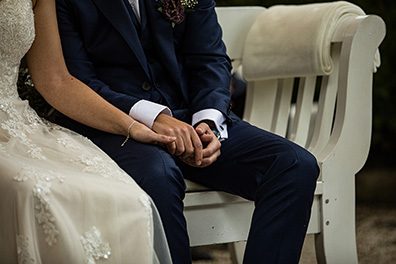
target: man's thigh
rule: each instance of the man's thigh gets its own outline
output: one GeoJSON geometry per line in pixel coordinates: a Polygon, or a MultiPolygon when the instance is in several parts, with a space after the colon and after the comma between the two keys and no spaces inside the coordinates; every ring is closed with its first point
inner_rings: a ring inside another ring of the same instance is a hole
{"type": "Polygon", "coordinates": [[[253,200],[258,186],[264,181],[269,181],[272,177],[280,175],[282,171],[295,164],[296,160],[306,155],[311,156],[306,150],[284,138],[251,125],[244,121],[236,119],[228,129],[229,138],[222,143],[221,154],[217,161],[207,167],[202,169],[198,169],[186,166],[179,162],[179,164],[186,178],[213,188],[231,193],[236,194],[248,199],[253,200]]]}

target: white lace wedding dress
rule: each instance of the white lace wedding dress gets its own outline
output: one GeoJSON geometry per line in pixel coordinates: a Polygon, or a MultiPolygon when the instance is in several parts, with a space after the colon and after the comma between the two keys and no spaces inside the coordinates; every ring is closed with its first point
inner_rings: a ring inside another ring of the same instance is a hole
{"type": "Polygon", "coordinates": [[[35,35],[31,0],[0,0],[0,263],[65,263],[69,264],[86,263],[160,263],[170,263],[169,253],[157,212],[150,199],[129,176],[89,140],[66,129],[43,120],[29,107],[28,102],[19,99],[16,86],[20,61],[31,45],[35,35]]]}

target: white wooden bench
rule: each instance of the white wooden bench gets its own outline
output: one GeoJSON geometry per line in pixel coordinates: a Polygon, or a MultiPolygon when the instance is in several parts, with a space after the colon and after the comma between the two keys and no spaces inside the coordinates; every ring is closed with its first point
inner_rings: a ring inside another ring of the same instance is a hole
{"type": "MultiPolygon", "coordinates": [[[[331,54],[334,64],[334,71],[328,76],[288,76],[282,79],[264,80],[249,80],[248,85],[244,119],[257,126],[288,138],[312,152],[316,157],[322,171],[317,183],[308,234],[315,234],[316,252],[318,263],[357,263],[357,256],[355,226],[355,175],[362,167],[367,159],[371,135],[372,109],[372,76],[375,69],[373,62],[375,53],[385,34],[385,24],[379,16],[369,15],[345,19],[338,27],[331,41],[331,54]],[[294,121],[290,123],[290,111],[292,103],[295,108],[294,121]],[[319,99],[314,102],[315,87],[320,90],[319,99]],[[292,93],[297,93],[297,100],[292,102],[292,93]],[[313,104],[317,106],[316,114],[312,115],[313,104]]],[[[196,246],[245,241],[249,230],[251,217],[254,207],[253,203],[236,196],[216,191],[188,182],[188,188],[185,200],[185,215],[187,220],[191,246],[196,246]]],[[[249,31],[257,16],[266,11],[264,7],[220,7],[216,10],[224,33],[223,37],[234,66],[246,66],[250,61],[243,61],[244,42],[249,31]]],[[[244,243],[236,243],[238,250],[233,251],[234,263],[241,263],[244,243]]]]}

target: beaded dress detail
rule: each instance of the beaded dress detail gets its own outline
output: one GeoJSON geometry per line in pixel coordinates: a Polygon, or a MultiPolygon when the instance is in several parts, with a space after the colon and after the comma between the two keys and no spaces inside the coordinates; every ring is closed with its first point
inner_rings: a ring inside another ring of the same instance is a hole
{"type": "Polygon", "coordinates": [[[49,122],[39,117],[26,101],[20,99],[17,90],[17,83],[20,61],[29,49],[35,38],[33,7],[31,0],[0,0],[0,201],[0,249],[1,263],[131,263],[159,263],[154,244],[167,248],[162,229],[153,230],[153,221],[160,222],[155,206],[145,192],[112,160],[89,140],[69,130],[49,122]],[[154,242],[154,236],[163,240],[154,242]],[[161,235],[153,235],[156,231],[161,235]]]}

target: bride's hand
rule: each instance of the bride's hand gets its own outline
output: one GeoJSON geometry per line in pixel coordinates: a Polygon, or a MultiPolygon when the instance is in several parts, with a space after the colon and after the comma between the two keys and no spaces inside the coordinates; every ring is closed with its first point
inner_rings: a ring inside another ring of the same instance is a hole
{"type": "Polygon", "coordinates": [[[144,143],[153,144],[166,145],[171,143],[175,141],[176,137],[159,134],[150,129],[146,126],[136,121],[132,126],[129,132],[130,133],[130,137],[137,141],[144,143]]]}

